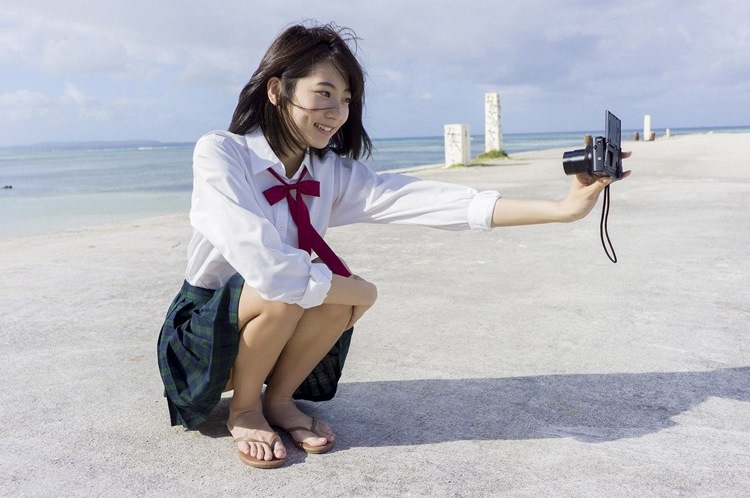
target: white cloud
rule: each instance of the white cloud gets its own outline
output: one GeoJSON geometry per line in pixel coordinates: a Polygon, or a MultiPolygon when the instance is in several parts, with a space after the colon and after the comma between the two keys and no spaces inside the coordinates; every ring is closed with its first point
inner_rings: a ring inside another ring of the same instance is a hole
{"type": "Polygon", "coordinates": [[[34,9],[30,6],[18,7],[0,10],[0,23],[10,26],[0,37],[0,62],[11,63],[49,74],[66,77],[91,74],[126,75],[137,78],[153,76],[154,69],[176,62],[175,54],[156,45],[142,42],[140,34],[124,25],[88,23],[76,19],[76,8],[69,8],[58,17],[49,9],[34,9]]]}
{"type": "Polygon", "coordinates": [[[43,94],[26,90],[17,90],[19,91],[8,92],[0,95],[0,121],[5,125],[4,128],[12,128],[14,124],[27,122],[37,118],[42,118],[49,114],[54,105],[54,101],[43,94]]]}
{"type": "Polygon", "coordinates": [[[79,89],[75,86],[70,83],[66,84],[64,89],[63,94],[60,98],[60,103],[64,105],[84,106],[92,100],[87,96],[79,89]]]}
{"type": "Polygon", "coordinates": [[[95,73],[103,73],[116,74],[122,72],[130,63],[130,57],[124,46],[114,39],[81,34],[49,39],[41,45],[38,55],[40,68],[50,73],[61,75],[77,75],[95,73]]]}
{"type": "Polygon", "coordinates": [[[599,121],[600,107],[611,106],[640,120],[645,109],[678,125],[691,125],[691,107],[684,104],[701,100],[702,120],[750,122],[749,108],[750,54],[750,3],[743,0],[650,0],[582,2],[571,0],[482,1],[384,0],[357,4],[336,0],[314,5],[302,0],[280,3],[228,0],[219,3],[199,0],[188,5],[172,0],[115,2],[27,0],[0,9],[0,80],[1,105],[20,121],[54,117],[71,129],[98,120],[97,132],[174,133],[180,128],[191,138],[212,123],[226,124],[237,95],[275,35],[290,22],[313,18],[352,27],[361,38],[359,53],[368,69],[368,121],[390,135],[419,135],[441,127],[444,119],[480,120],[484,91],[500,90],[509,121],[505,129],[524,131],[577,129],[586,125],[589,113],[599,121]],[[144,128],[143,122],[164,124],[161,128],[144,128]]]}
{"type": "Polygon", "coordinates": [[[9,92],[0,95],[0,121],[4,128],[10,129],[22,123],[43,120],[48,123],[60,124],[67,123],[72,118],[78,120],[106,121],[112,113],[105,106],[88,96],[74,85],[67,83],[58,96],[24,90],[9,92]]]}

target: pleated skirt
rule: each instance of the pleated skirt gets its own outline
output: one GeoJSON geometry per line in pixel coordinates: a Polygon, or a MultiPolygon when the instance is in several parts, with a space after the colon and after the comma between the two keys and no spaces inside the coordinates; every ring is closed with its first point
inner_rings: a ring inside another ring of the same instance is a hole
{"type": "MultiPolygon", "coordinates": [[[[196,287],[185,282],[170,306],[159,336],[157,346],[158,363],[165,390],[171,425],[182,425],[190,430],[206,420],[221,398],[222,393],[226,387],[238,352],[240,336],[238,314],[239,300],[245,280],[236,273],[223,287],[213,290],[196,287]]],[[[294,398],[315,401],[331,400],[335,395],[349,349],[353,332],[351,327],[341,337],[294,393],[294,398]]]]}

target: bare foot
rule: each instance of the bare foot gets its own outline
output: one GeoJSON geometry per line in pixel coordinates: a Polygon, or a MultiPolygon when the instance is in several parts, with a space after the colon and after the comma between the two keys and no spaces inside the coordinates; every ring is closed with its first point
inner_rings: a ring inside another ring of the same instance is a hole
{"type": "MultiPolygon", "coordinates": [[[[287,428],[298,427],[311,427],[313,423],[313,418],[301,412],[291,398],[274,398],[264,397],[263,402],[263,413],[270,425],[279,427],[289,432],[287,428]]],[[[289,433],[294,441],[313,447],[322,447],[334,441],[336,436],[328,425],[322,422],[318,421],[315,427],[315,433],[308,430],[295,430],[289,433]]]]}
{"type": "Polygon", "coordinates": [[[231,412],[227,423],[227,427],[235,439],[240,438],[247,438],[247,441],[237,441],[238,449],[244,453],[260,460],[270,461],[276,459],[283,459],[287,456],[286,449],[277,437],[272,449],[271,443],[274,433],[263,415],[262,410],[252,410],[240,413],[235,413],[231,412]]]}

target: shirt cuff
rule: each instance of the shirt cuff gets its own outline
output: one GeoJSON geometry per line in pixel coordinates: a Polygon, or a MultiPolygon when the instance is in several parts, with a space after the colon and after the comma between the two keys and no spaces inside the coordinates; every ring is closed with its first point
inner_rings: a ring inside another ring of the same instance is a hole
{"type": "Polygon", "coordinates": [[[313,263],[311,266],[310,278],[306,289],[302,297],[296,304],[305,309],[316,307],[322,305],[330,289],[332,280],[332,272],[325,264],[319,263],[313,263]]]}
{"type": "Polygon", "coordinates": [[[502,195],[496,191],[481,191],[474,196],[469,204],[468,213],[468,221],[469,225],[472,230],[488,231],[492,229],[492,220],[495,203],[502,195]]]}

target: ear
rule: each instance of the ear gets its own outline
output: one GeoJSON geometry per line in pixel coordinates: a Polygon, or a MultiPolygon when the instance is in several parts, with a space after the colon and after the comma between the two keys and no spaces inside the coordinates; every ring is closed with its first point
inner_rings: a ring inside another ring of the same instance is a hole
{"type": "Polygon", "coordinates": [[[267,84],[267,92],[269,101],[275,106],[279,105],[280,100],[281,88],[282,84],[280,79],[277,77],[272,77],[267,84]]]}

